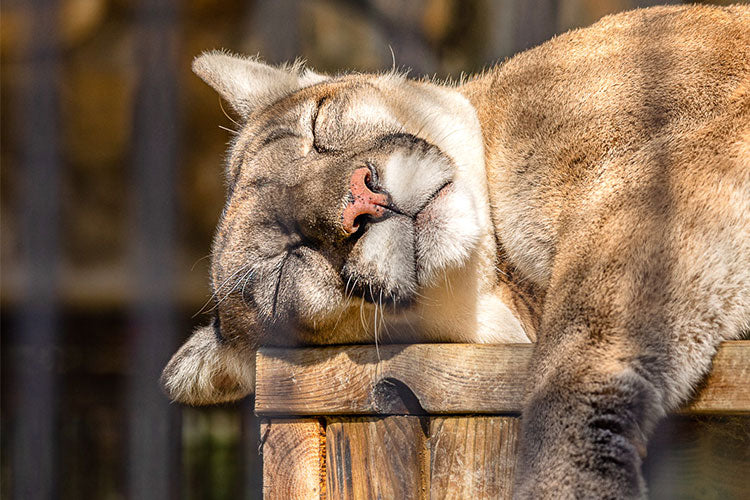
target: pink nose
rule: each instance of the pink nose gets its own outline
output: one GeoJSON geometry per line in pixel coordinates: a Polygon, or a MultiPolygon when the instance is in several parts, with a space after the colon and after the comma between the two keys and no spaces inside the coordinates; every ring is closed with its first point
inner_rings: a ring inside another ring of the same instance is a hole
{"type": "Polygon", "coordinates": [[[357,218],[362,215],[368,215],[374,218],[379,218],[384,215],[388,204],[388,196],[382,193],[375,193],[368,188],[367,183],[371,177],[371,171],[366,167],[362,167],[353,172],[350,182],[350,189],[352,200],[345,206],[342,216],[342,222],[344,230],[347,234],[353,234],[358,230],[359,226],[357,218]]]}

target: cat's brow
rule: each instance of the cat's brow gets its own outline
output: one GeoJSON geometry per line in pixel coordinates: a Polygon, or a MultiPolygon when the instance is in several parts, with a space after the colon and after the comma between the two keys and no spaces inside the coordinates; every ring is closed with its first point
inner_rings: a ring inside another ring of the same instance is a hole
{"type": "Polygon", "coordinates": [[[263,140],[261,146],[266,146],[276,141],[284,138],[293,137],[301,138],[302,136],[290,129],[281,128],[272,130],[263,140]]]}

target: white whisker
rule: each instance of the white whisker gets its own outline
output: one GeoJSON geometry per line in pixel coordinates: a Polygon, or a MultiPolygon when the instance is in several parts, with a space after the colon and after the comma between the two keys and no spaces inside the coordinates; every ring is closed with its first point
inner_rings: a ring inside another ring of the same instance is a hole
{"type": "MultiPolygon", "coordinates": [[[[381,360],[379,352],[378,339],[378,304],[375,302],[373,326],[374,324],[374,336],[376,352],[377,357],[379,362],[381,360]]],[[[370,294],[374,299],[371,283],[369,287],[370,289],[370,294]]]]}
{"type": "MultiPolygon", "coordinates": [[[[212,252],[199,258],[192,264],[191,268],[191,272],[194,271],[196,265],[200,262],[208,258],[214,257],[218,254],[212,252]]],[[[244,254],[247,251],[243,250],[236,250],[234,251],[223,251],[219,253],[222,255],[244,254]]]]}
{"type": "Polygon", "coordinates": [[[364,292],[362,298],[360,305],[360,318],[364,334],[368,333],[364,318],[364,309],[363,311],[365,301],[364,298],[364,292]]]}
{"type": "Polygon", "coordinates": [[[238,127],[241,128],[242,126],[241,124],[232,119],[230,115],[228,115],[223,106],[222,100],[220,98],[219,102],[220,108],[222,112],[225,116],[227,118],[238,127]]]}
{"type": "MultiPolygon", "coordinates": [[[[240,279],[236,281],[234,285],[224,296],[224,297],[217,301],[212,310],[218,308],[219,305],[238,289],[241,283],[247,278],[251,275],[254,270],[254,266],[250,266],[246,273],[240,279]]],[[[244,284],[243,287],[244,289],[244,284]]]]}
{"type": "Polygon", "coordinates": [[[229,128],[219,125],[218,127],[234,135],[238,135],[239,133],[239,132],[229,128]]]}
{"type": "Polygon", "coordinates": [[[454,291],[453,293],[452,285],[448,276],[447,270],[443,270],[444,277],[444,281],[447,289],[448,289],[450,295],[454,297],[454,291]]]}
{"type": "Polygon", "coordinates": [[[348,307],[350,305],[351,297],[354,291],[354,286],[356,286],[356,278],[355,283],[350,292],[349,291],[349,286],[352,276],[350,275],[345,286],[344,293],[344,305],[341,307],[335,323],[332,329],[332,333],[335,332],[338,325],[344,312],[348,307]]]}
{"type": "MultiPolygon", "coordinates": [[[[192,317],[195,318],[204,311],[206,307],[210,304],[212,300],[215,300],[221,290],[236,276],[247,269],[251,265],[249,264],[241,267],[233,273],[217,288],[213,292],[209,298],[201,307],[192,317]]],[[[214,308],[209,309],[211,312],[214,308]]]]}

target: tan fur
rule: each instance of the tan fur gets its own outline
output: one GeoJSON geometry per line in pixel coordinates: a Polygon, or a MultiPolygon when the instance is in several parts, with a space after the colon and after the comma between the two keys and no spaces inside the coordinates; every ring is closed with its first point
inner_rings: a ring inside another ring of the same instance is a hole
{"type": "Polygon", "coordinates": [[[588,29],[571,32],[523,54],[460,89],[474,104],[483,127],[493,220],[506,255],[520,273],[545,291],[531,400],[525,413],[522,451],[515,495],[520,498],[640,497],[645,493],[638,469],[646,438],[659,416],[681,403],[706,371],[719,341],[739,337],[750,319],[750,9],[738,6],[726,9],[707,7],[654,8],[608,17],[588,29]]]}
{"type": "Polygon", "coordinates": [[[646,441],[658,418],[684,401],[706,371],[720,341],[739,337],[750,323],[750,8],[658,7],[607,17],[592,27],[564,34],[456,87],[411,81],[397,74],[328,77],[213,53],[196,59],[195,71],[217,89],[247,121],[230,152],[228,167],[229,198],[216,237],[212,270],[217,309],[215,327],[200,330],[164,371],[167,390],[176,399],[192,403],[217,401],[251,392],[252,352],[261,344],[289,345],[389,341],[415,342],[434,341],[511,342],[538,340],[526,406],[515,495],[519,498],[634,498],[646,495],[639,468],[646,441]],[[352,170],[369,164],[381,179],[372,189],[388,194],[394,203],[388,217],[370,221],[353,238],[341,229],[352,170]]]}

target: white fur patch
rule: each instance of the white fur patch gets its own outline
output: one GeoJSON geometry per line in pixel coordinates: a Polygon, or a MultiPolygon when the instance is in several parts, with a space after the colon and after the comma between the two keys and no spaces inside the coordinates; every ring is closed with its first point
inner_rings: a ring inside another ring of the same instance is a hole
{"type": "MultiPolygon", "coordinates": [[[[373,225],[365,232],[357,246],[358,254],[356,258],[358,268],[367,269],[372,276],[376,276],[386,281],[388,285],[395,285],[400,288],[404,288],[403,283],[414,283],[415,279],[413,262],[414,248],[413,250],[412,224],[402,217],[393,217],[373,225]],[[392,280],[395,276],[398,280],[392,280]]],[[[415,292],[410,289],[404,291],[415,292]]]]}
{"type": "Polygon", "coordinates": [[[393,202],[399,209],[412,216],[423,207],[427,200],[444,184],[452,179],[453,169],[449,162],[434,153],[425,154],[417,150],[397,150],[389,159],[382,171],[382,184],[386,191],[391,194],[393,202]]]}
{"type": "Polygon", "coordinates": [[[418,273],[418,282],[422,285],[431,285],[442,269],[458,266],[468,261],[471,252],[475,247],[481,233],[476,214],[476,207],[472,198],[466,193],[448,187],[445,194],[441,194],[417,216],[416,231],[418,273]]]}
{"type": "Polygon", "coordinates": [[[231,344],[223,344],[218,341],[212,326],[199,328],[178,351],[172,358],[164,370],[161,381],[166,392],[173,400],[192,405],[211,404],[239,399],[253,392],[255,381],[255,363],[254,354],[231,344]]]}

